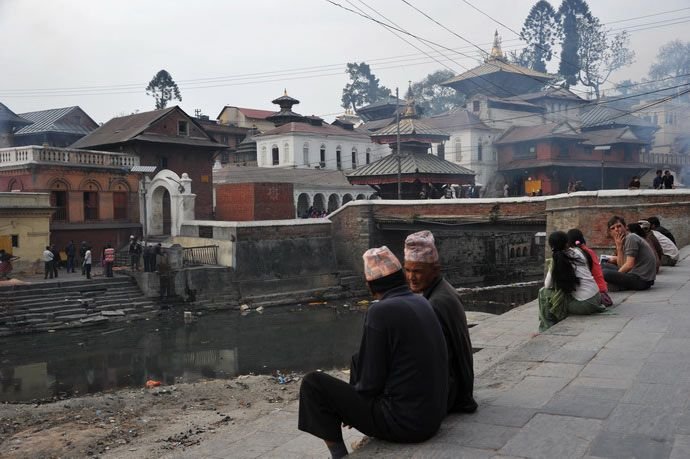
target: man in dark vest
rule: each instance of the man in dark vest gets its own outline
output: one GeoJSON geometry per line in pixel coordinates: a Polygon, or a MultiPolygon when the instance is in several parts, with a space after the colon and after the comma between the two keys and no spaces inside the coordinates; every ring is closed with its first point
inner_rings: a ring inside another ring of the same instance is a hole
{"type": "Polygon", "coordinates": [[[473,353],[465,311],[455,288],[443,278],[440,272],[439,258],[432,232],[422,231],[408,236],[405,242],[404,254],[405,258],[404,267],[408,285],[413,292],[423,294],[430,302],[442,327],[447,346],[449,377],[448,412],[457,412],[472,413],[478,408],[473,396],[473,353]]]}
{"type": "Polygon", "coordinates": [[[368,250],[364,255],[365,278],[374,298],[379,300],[368,309],[360,349],[356,356],[355,377],[348,383],[324,373],[312,372],[305,376],[300,388],[299,429],[325,440],[333,458],[340,458],[348,453],[342,437],[341,424],[353,427],[366,435],[393,442],[420,442],[431,438],[437,431],[446,413],[447,385],[447,356],[443,333],[431,306],[425,298],[413,294],[406,286],[401,264],[388,248],[384,246],[368,250]]]}

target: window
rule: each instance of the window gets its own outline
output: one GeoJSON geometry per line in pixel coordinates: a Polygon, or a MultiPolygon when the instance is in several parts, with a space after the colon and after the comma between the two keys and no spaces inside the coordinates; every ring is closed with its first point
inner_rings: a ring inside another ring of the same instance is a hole
{"type": "Polygon", "coordinates": [[[368,148],[366,150],[366,156],[365,160],[367,165],[370,164],[371,156],[371,150],[372,149],[368,148]]]}
{"type": "Polygon", "coordinates": [[[356,147],[353,147],[351,157],[352,170],[357,168],[357,151],[356,147]]]}
{"type": "Polygon", "coordinates": [[[158,160],[158,168],[161,169],[167,169],[168,167],[168,161],[167,157],[160,157],[158,160]]]}
{"type": "Polygon", "coordinates": [[[178,123],[178,135],[181,136],[187,136],[189,135],[188,128],[188,122],[183,120],[179,120],[178,123]]]}
{"type": "Polygon", "coordinates": [[[19,235],[17,234],[13,234],[15,235],[11,235],[11,243],[13,248],[19,248],[19,235]]]}
{"type": "Polygon", "coordinates": [[[480,102],[476,100],[472,102],[473,106],[473,111],[476,112],[480,111],[480,102]]]}
{"type": "Polygon", "coordinates": [[[320,160],[319,165],[321,168],[325,168],[326,164],[326,149],[325,145],[321,145],[320,150],[320,160]]]}
{"type": "Polygon", "coordinates": [[[284,162],[287,163],[292,163],[292,160],[290,156],[290,151],[289,144],[286,142],[284,145],[284,162]]]}
{"type": "Polygon", "coordinates": [[[568,145],[562,142],[561,142],[557,144],[558,152],[559,157],[565,158],[569,156],[568,145]]]}
{"type": "Polygon", "coordinates": [[[309,164],[309,147],[308,143],[305,143],[303,146],[303,164],[308,166],[309,164]]]}
{"type": "Polygon", "coordinates": [[[515,158],[536,158],[536,145],[532,144],[521,144],[515,147],[515,158]]]}
{"type": "Polygon", "coordinates": [[[84,216],[85,221],[91,221],[98,220],[98,192],[84,192],[83,196],[84,216]]]}
{"type": "Polygon", "coordinates": [[[339,146],[338,146],[336,148],[336,166],[338,170],[341,170],[342,168],[341,147],[339,146]]]}
{"type": "Polygon", "coordinates": [[[115,220],[122,220],[127,219],[127,208],[128,192],[113,192],[113,216],[115,220]]]}
{"type": "Polygon", "coordinates": [[[437,150],[438,157],[441,159],[445,159],[445,145],[442,143],[438,145],[437,150]]]}
{"type": "Polygon", "coordinates": [[[459,163],[462,159],[462,145],[461,140],[459,137],[455,139],[454,146],[454,153],[455,161],[459,163]]]}
{"type": "Polygon", "coordinates": [[[67,221],[67,191],[52,191],[50,198],[51,206],[55,207],[56,209],[52,217],[53,221],[67,221]]]}
{"type": "Polygon", "coordinates": [[[477,159],[478,161],[482,161],[483,155],[483,147],[480,140],[480,142],[477,146],[477,159]]]}
{"type": "Polygon", "coordinates": [[[277,166],[275,165],[279,165],[279,150],[278,146],[274,145],[272,148],[272,165],[277,166]]]}

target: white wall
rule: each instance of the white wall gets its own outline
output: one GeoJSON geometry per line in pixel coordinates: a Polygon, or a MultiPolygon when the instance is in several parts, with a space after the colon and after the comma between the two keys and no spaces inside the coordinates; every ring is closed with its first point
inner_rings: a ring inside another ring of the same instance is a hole
{"type": "Polygon", "coordinates": [[[370,148],[370,163],[390,153],[390,148],[386,145],[380,145],[368,142],[360,137],[352,139],[345,136],[339,137],[293,134],[278,136],[273,135],[257,138],[257,163],[259,167],[293,167],[303,168],[319,166],[320,154],[320,149],[323,144],[326,150],[325,169],[337,170],[336,155],[336,149],[340,146],[341,152],[342,170],[352,170],[351,154],[354,146],[357,150],[357,167],[366,165],[366,150],[370,148]],[[272,146],[277,146],[279,150],[279,164],[274,166],[272,162],[272,146]],[[303,148],[306,143],[309,147],[308,164],[304,164],[303,148]]]}

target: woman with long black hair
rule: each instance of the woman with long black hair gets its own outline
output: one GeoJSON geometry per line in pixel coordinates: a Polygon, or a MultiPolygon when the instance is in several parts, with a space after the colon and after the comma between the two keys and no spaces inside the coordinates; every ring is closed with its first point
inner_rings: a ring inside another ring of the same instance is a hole
{"type": "Polygon", "coordinates": [[[539,292],[539,309],[540,331],[544,331],[571,314],[578,315],[584,315],[606,311],[606,308],[602,305],[598,287],[590,271],[585,257],[582,252],[569,247],[567,234],[562,231],[557,231],[550,234],[548,241],[552,251],[552,257],[549,264],[544,286],[539,292]]]}
{"type": "Polygon", "coordinates": [[[581,230],[575,228],[569,230],[567,233],[569,246],[582,252],[586,259],[587,264],[598,287],[601,298],[601,302],[603,305],[608,307],[614,305],[608,293],[608,287],[604,277],[600,261],[597,255],[592,249],[587,246],[585,238],[581,230]]]}

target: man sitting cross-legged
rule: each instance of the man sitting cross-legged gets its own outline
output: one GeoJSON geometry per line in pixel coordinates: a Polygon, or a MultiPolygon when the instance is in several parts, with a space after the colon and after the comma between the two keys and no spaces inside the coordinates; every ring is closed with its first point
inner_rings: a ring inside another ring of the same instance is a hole
{"type": "Polygon", "coordinates": [[[613,284],[624,290],[645,290],[653,286],[656,276],[656,257],[650,245],[643,239],[637,235],[629,232],[624,219],[618,216],[614,216],[609,219],[607,227],[609,235],[613,238],[616,248],[616,255],[609,257],[606,263],[602,263],[602,268],[606,282],[609,286],[613,284]]]}

